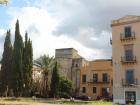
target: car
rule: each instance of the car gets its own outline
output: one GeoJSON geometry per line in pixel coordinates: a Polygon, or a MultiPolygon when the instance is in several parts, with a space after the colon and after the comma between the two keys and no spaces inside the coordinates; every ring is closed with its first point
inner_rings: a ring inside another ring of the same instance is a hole
{"type": "Polygon", "coordinates": [[[89,101],[91,100],[91,97],[87,96],[77,96],[73,98],[80,100],[89,101]]]}
{"type": "Polygon", "coordinates": [[[96,100],[100,100],[111,101],[113,100],[113,96],[97,96],[96,100]]]}

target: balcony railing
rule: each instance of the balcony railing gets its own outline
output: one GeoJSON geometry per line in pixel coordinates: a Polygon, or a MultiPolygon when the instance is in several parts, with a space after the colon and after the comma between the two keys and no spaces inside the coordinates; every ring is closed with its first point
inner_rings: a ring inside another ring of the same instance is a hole
{"type": "Polygon", "coordinates": [[[130,82],[128,80],[124,79],[122,79],[122,86],[125,87],[134,87],[138,86],[138,79],[136,78],[130,82]]]}
{"type": "Polygon", "coordinates": [[[121,62],[124,63],[136,63],[136,56],[132,55],[131,56],[127,56],[121,57],[121,62]]]}
{"type": "Polygon", "coordinates": [[[90,79],[90,83],[96,84],[105,83],[106,84],[111,83],[111,80],[105,80],[107,81],[99,80],[95,81],[92,79],[90,79]]]}
{"type": "Polygon", "coordinates": [[[123,33],[123,35],[121,32],[120,36],[120,40],[123,41],[132,40],[136,39],[135,34],[135,32],[131,32],[130,35],[127,35],[123,33]]]}

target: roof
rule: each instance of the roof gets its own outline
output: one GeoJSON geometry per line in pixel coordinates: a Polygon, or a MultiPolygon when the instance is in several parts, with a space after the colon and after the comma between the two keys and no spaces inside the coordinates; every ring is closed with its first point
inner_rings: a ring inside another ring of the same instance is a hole
{"type": "Polygon", "coordinates": [[[125,16],[120,18],[112,21],[111,26],[116,26],[120,25],[133,23],[140,22],[140,16],[132,15],[127,15],[125,16]]]}
{"type": "Polygon", "coordinates": [[[112,61],[112,59],[97,59],[93,61],[90,62],[99,61],[112,61]]]}
{"type": "Polygon", "coordinates": [[[128,15],[124,16],[118,19],[119,20],[126,19],[130,19],[138,17],[140,17],[140,16],[132,15],[128,15]]]}
{"type": "Polygon", "coordinates": [[[73,50],[78,51],[76,49],[72,48],[61,48],[59,49],[55,49],[58,50],[73,50]]]}

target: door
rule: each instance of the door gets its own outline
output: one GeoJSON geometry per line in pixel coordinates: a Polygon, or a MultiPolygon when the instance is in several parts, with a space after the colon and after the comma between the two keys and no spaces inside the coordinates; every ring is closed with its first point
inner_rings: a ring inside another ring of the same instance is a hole
{"type": "Polygon", "coordinates": [[[125,98],[126,104],[130,104],[129,103],[135,104],[136,102],[136,92],[134,91],[126,91],[125,94],[125,98]]]}
{"type": "Polygon", "coordinates": [[[105,98],[109,96],[109,93],[107,89],[109,88],[102,88],[101,93],[103,98],[104,97],[105,98]]]}

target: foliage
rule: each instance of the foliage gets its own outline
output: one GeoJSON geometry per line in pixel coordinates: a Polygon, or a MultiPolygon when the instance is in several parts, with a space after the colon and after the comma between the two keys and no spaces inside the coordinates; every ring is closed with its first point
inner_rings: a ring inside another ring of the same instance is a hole
{"type": "Polygon", "coordinates": [[[10,31],[11,30],[7,31],[4,44],[4,49],[2,59],[2,60],[1,64],[2,62],[1,70],[0,81],[1,85],[0,83],[1,90],[1,93],[5,96],[7,96],[8,93],[11,88],[11,72],[12,62],[11,64],[12,60],[12,48],[11,39],[11,35],[10,31]]]}
{"type": "Polygon", "coordinates": [[[26,96],[30,94],[32,82],[32,76],[33,54],[32,43],[28,37],[27,33],[26,32],[25,39],[25,43],[23,43],[22,37],[20,33],[19,25],[19,21],[17,20],[15,28],[15,38],[13,48],[12,47],[10,36],[10,31],[7,31],[7,32],[4,45],[4,50],[2,58],[2,65],[0,75],[0,83],[1,88],[0,89],[1,93],[2,93],[6,94],[2,96],[7,96],[8,93],[8,96],[22,96],[23,92],[29,94],[26,94],[26,96]],[[22,91],[26,88],[27,91],[22,91]]]}
{"type": "Polygon", "coordinates": [[[25,39],[23,53],[23,74],[24,88],[23,93],[24,91],[24,96],[29,96],[31,91],[32,83],[32,73],[33,59],[32,45],[32,41],[31,43],[30,39],[28,39],[28,35],[26,32],[25,37],[25,39]]]}
{"type": "Polygon", "coordinates": [[[13,75],[12,73],[13,77],[13,87],[14,95],[17,96],[22,95],[23,87],[23,68],[22,70],[23,64],[21,63],[23,63],[22,59],[23,51],[23,42],[22,37],[20,33],[19,27],[19,23],[18,19],[16,24],[15,31],[15,39],[14,44],[13,59],[13,75]]]}
{"type": "Polygon", "coordinates": [[[69,80],[64,77],[60,77],[59,86],[60,97],[67,97],[71,96],[72,92],[72,88],[73,90],[72,85],[72,81],[69,80]]]}
{"type": "Polygon", "coordinates": [[[54,57],[49,57],[49,55],[45,56],[47,55],[42,55],[44,56],[41,56],[37,59],[34,61],[34,64],[39,67],[45,70],[43,71],[46,72],[44,71],[49,72],[47,71],[52,69],[54,65],[54,60],[55,62],[54,57]]]}
{"type": "Polygon", "coordinates": [[[52,74],[51,83],[51,96],[54,97],[58,97],[59,93],[59,78],[58,69],[58,65],[56,61],[55,63],[52,74]]]}
{"type": "Polygon", "coordinates": [[[0,5],[2,5],[6,4],[6,6],[8,2],[9,4],[9,0],[0,0],[0,5]]]}
{"type": "Polygon", "coordinates": [[[41,83],[39,84],[43,87],[41,88],[39,88],[41,89],[37,91],[40,91],[42,96],[48,96],[49,90],[50,92],[50,88],[51,78],[52,70],[54,66],[55,61],[54,57],[50,57],[47,55],[48,56],[44,55],[42,56],[41,56],[37,59],[34,61],[34,65],[35,65],[40,68],[43,69],[42,76],[43,74],[43,79],[41,83]]]}

